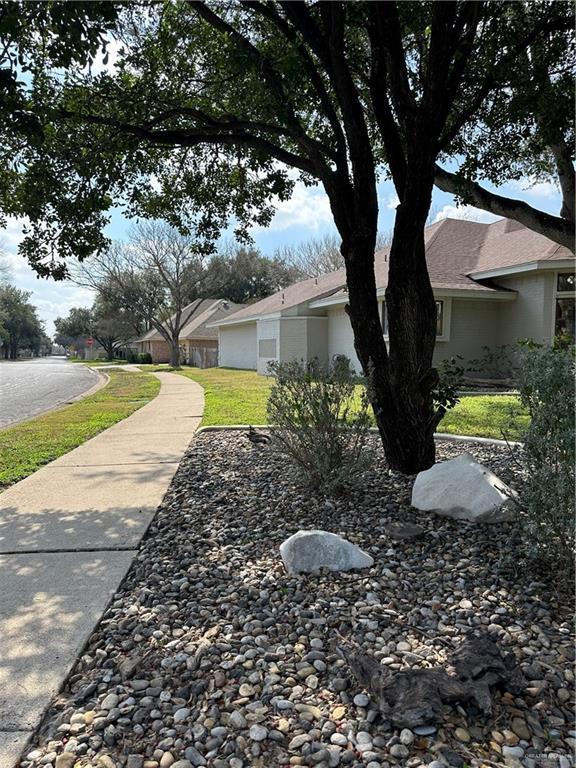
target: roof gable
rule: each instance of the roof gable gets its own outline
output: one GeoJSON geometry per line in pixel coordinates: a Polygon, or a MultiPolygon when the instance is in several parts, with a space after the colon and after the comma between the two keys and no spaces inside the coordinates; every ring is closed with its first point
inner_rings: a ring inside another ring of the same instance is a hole
{"type": "MultiPolygon", "coordinates": [[[[224,299],[197,299],[183,308],[182,313],[185,323],[181,330],[179,337],[182,340],[198,338],[217,338],[218,333],[216,328],[207,327],[207,323],[232,315],[244,306],[224,299]]],[[[165,339],[157,329],[152,329],[136,341],[159,341],[165,339]]]]}

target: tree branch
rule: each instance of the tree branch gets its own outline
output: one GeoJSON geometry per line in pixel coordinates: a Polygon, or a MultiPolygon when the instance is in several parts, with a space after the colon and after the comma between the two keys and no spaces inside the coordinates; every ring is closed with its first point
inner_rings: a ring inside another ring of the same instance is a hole
{"type": "Polygon", "coordinates": [[[235,40],[246,52],[259,67],[270,90],[276,101],[279,112],[284,115],[294,136],[303,147],[307,149],[315,160],[323,165],[325,164],[322,156],[318,154],[317,142],[309,136],[296,116],[296,112],[290,96],[286,91],[279,76],[268,57],[263,54],[251,41],[207,6],[205,2],[197,0],[188,0],[188,4],[211,26],[235,40]]]}
{"type": "Polygon", "coordinates": [[[213,130],[204,127],[195,129],[181,129],[151,130],[144,127],[121,122],[113,118],[71,112],[67,110],[60,110],[56,115],[62,118],[79,120],[87,123],[112,127],[121,134],[137,136],[154,144],[169,146],[196,146],[200,144],[238,146],[243,146],[272,155],[281,162],[298,169],[315,177],[319,177],[320,172],[317,166],[308,159],[283,148],[266,138],[250,134],[239,129],[221,127],[213,130]]]}
{"type": "Polygon", "coordinates": [[[475,182],[465,179],[447,171],[436,165],[435,170],[435,185],[441,190],[461,197],[466,201],[483,210],[517,221],[532,230],[569,249],[574,252],[575,248],[573,224],[565,219],[537,210],[523,201],[498,195],[485,189],[475,182]]]}
{"type": "Polygon", "coordinates": [[[406,161],[402,138],[391,108],[388,98],[388,71],[386,51],[382,44],[383,36],[380,26],[383,20],[377,10],[376,3],[368,4],[368,22],[367,29],[371,50],[371,66],[369,76],[369,87],[375,118],[386,148],[386,157],[398,196],[401,200],[404,193],[406,178],[406,161]]]}
{"type": "Polygon", "coordinates": [[[301,57],[303,65],[318,96],[334,133],[338,154],[345,159],[346,153],[346,147],[345,138],[336,109],[327,90],[322,78],[308,49],[299,39],[297,30],[278,13],[272,5],[263,3],[256,0],[243,0],[243,4],[273,23],[285,38],[295,45],[301,57]]]}
{"type": "Polygon", "coordinates": [[[563,138],[559,137],[558,141],[550,145],[550,150],[552,153],[556,165],[558,178],[562,194],[562,205],[560,214],[562,218],[567,220],[574,225],[576,210],[576,199],[575,176],[571,149],[563,138]]]}

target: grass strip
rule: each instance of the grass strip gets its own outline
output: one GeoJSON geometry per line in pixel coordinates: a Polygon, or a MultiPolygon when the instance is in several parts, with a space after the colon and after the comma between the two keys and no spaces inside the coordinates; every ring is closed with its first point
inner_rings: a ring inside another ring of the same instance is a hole
{"type": "Polygon", "coordinates": [[[67,406],[19,424],[0,430],[0,490],[30,475],[43,465],[68,452],[131,414],[156,396],[160,388],[160,381],[147,373],[137,373],[110,369],[108,384],[94,394],[67,406]]]}
{"type": "MultiPolygon", "coordinates": [[[[205,409],[202,426],[212,426],[267,423],[266,403],[273,379],[258,374],[254,371],[220,368],[199,369],[190,367],[184,367],[176,372],[199,383],[205,390],[205,409]]],[[[528,424],[529,418],[518,397],[511,395],[494,395],[464,395],[459,404],[446,415],[438,427],[438,431],[452,434],[514,440],[520,437],[522,431],[528,424]]],[[[166,365],[139,366],[146,371],[158,370],[169,371],[173,369],[166,365]]]]}

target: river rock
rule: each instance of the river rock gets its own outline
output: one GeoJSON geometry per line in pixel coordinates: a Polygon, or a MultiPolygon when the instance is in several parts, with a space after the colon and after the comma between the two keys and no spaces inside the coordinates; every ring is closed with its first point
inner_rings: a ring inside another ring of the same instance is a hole
{"type": "Polygon", "coordinates": [[[417,475],[412,492],[412,506],[424,511],[431,511],[454,519],[486,523],[497,523],[509,520],[513,517],[513,509],[516,493],[487,468],[478,462],[467,452],[454,459],[439,463],[417,475]]]}
{"type": "Polygon", "coordinates": [[[284,541],[280,547],[280,553],[288,574],[302,573],[316,573],[323,567],[333,572],[345,571],[372,567],[374,559],[358,547],[340,536],[323,530],[300,530],[284,541]]]}

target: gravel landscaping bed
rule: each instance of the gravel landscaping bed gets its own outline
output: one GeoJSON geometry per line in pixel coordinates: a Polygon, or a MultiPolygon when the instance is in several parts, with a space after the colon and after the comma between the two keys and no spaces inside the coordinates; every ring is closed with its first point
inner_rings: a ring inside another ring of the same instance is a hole
{"type": "MultiPolygon", "coordinates": [[[[376,461],[362,489],[332,500],[301,489],[286,461],[269,447],[253,448],[243,433],[220,432],[199,434],[186,455],[128,575],[102,619],[21,766],[144,768],[327,766],[378,768],[389,766],[571,766],[574,739],[572,627],[568,603],[517,563],[518,537],[513,524],[478,527],[410,509],[411,480],[389,472],[374,436],[376,461]],[[354,680],[335,648],[339,634],[355,640],[393,671],[407,666],[426,667],[441,663],[467,634],[481,630],[494,632],[505,650],[515,653],[528,683],[521,697],[496,692],[491,716],[481,716],[471,708],[446,707],[443,722],[414,731],[393,729],[354,680]],[[375,565],[367,571],[313,576],[287,576],[278,553],[279,543],[300,528],[323,528],[348,538],[374,557],[375,565]],[[392,522],[417,523],[425,528],[423,536],[399,543],[390,538],[385,529],[392,522]]],[[[471,443],[465,448],[508,482],[513,482],[508,449],[471,443]]],[[[453,458],[464,450],[462,443],[440,443],[439,458],[453,458]]]]}

